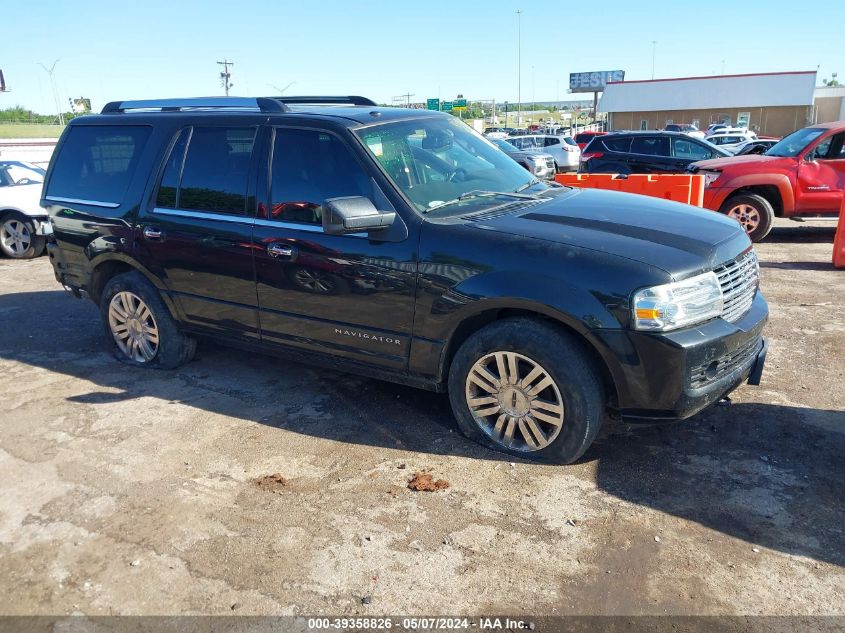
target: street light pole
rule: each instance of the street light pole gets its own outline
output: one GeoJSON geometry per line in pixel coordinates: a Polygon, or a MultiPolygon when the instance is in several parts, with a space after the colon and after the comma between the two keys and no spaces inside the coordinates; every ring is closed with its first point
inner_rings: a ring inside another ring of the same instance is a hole
{"type": "Polygon", "coordinates": [[[521,98],[521,16],[523,12],[520,8],[516,12],[518,19],[518,107],[516,115],[517,121],[517,128],[520,124],[521,98]]]}
{"type": "Polygon", "coordinates": [[[653,80],[655,76],[655,59],[656,43],[657,43],[654,39],[652,42],[652,68],[651,79],[653,80]]]}

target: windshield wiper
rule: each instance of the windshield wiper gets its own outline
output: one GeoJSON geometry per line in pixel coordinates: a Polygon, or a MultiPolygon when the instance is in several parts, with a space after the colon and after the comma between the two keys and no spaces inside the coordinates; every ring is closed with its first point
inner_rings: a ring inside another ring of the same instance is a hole
{"type": "Polygon", "coordinates": [[[444,207],[474,198],[492,197],[503,196],[521,199],[536,200],[541,199],[537,196],[532,194],[522,194],[518,192],[525,188],[521,188],[516,192],[504,192],[484,190],[473,190],[460,195],[456,198],[448,201],[442,202],[432,207],[425,209],[422,213],[427,213],[444,207]]]}
{"type": "Polygon", "coordinates": [[[539,179],[535,179],[533,180],[528,182],[523,185],[522,185],[515,190],[515,194],[525,190],[530,187],[540,183],[539,179]]]}

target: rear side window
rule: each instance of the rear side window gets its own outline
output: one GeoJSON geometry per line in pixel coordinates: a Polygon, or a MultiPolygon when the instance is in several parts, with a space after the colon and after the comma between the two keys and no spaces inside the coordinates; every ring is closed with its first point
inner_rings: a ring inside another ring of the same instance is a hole
{"type": "Polygon", "coordinates": [[[636,137],[632,139],[631,152],[637,154],[663,156],[669,156],[669,140],[665,137],[636,137]]]}
{"type": "Polygon", "coordinates": [[[607,150],[615,152],[629,153],[631,146],[631,137],[618,137],[616,138],[607,138],[602,141],[603,144],[607,150]]]}
{"type": "Polygon", "coordinates": [[[256,130],[252,127],[242,128],[216,127],[194,127],[181,131],[166,162],[155,206],[236,215],[244,215],[246,211],[247,180],[256,130]]]}
{"type": "Polygon", "coordinates": [[[46,193],[47,198],[61,198],[116,206],[122,203],[141,154],[151,132],[150,126],[120,126],[80,125],[71,127],[62,145],[61,151],[53,167],[46,193]]]}
{"type": "Polygon", "coordinates": [[[712,151],[688,139],[674,138],[672,140],[674,156],[678,158],[699,160],[708,159],[713,157],[712,151]]]}
{"type": "Polygon", "coordinates": [[[556,138],[546,137],[544,140],[544,146],[548,147],[551,146],[555,146],[560,144],[560,140],[556,138]]]}

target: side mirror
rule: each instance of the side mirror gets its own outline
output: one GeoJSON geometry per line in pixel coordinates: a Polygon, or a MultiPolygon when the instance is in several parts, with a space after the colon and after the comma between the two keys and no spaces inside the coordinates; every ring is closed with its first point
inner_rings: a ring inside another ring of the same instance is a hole
{"type": "Polygon", "coordinates": [[[396,217],[395,212],[380,212],[368,198],[358,196],[327,199],[323,206],[322,220],[324,233],[332,235],[339,235],[380,230],[385,229],[392,225],[396,217]]]}

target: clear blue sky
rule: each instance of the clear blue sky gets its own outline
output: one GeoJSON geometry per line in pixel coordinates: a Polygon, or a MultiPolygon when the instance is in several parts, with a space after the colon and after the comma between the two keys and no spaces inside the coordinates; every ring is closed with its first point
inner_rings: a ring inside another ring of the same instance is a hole
{"type": "Polygon", "coordinates": [[[46,114],[55,111],[48,76],[36,62],[49,66],[58,58],[55,75],[63,106],[69,97],[90,97],[96,110],[109,100],[222,94],[216,60],[234,59],[232,95],[265,95],[294,81],[287,94],[361,94],[389,104],[395,95],[414,93],[413,101],[464,94],[469,99],[517,100],[517,8],[522,9],[522,101],[566,99],[569,72],[624,69],[627,79],[649,79],[652,71],[652,40],[656,40],[655,76],[664,77],[819,69],[819,81],[834,71],[845,84],[845,0],[816,0],[802,4],[783,0],[683,2],[608,0],[569,2],[532,2],[449,0],[292,1],[288,0],[144,0],[129,3],[41,0],[3,11],[0,63],[12,92],[0,95],[0,109],[18,104],[46,114]]]}

